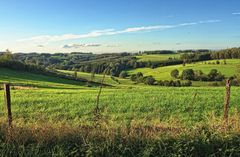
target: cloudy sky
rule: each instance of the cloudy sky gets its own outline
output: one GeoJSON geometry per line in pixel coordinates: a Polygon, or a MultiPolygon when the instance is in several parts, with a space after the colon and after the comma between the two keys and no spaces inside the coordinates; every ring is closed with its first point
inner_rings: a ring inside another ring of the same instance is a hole
{"type": "Polygon", "coordinates": [[[0,51],[7,49],[17,52],[70,52],[75,51],[100,53],[111,52],[119,52],[128,51],[133,52],[145,50],[154,50],[167,49],[171,50],[180,49],[197,49],[201,48],[218,49],[230,47],[240,47],[240,0],[234,0],[161,0],[64,0],[0,0],[0,51]]]}

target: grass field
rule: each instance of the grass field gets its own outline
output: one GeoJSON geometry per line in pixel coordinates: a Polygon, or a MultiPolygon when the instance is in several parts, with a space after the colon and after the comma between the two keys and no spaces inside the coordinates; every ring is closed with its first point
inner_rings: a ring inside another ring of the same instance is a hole
{"type": "Polygon", "coordinates": [[[87,84],[86,83],[69,80],[50,76],[46,76],[38,74],[35,74],[27,72],[13,70],[2,68],[0,68],[0,83],[10,83],[23,86],[35,87],[42,88],[51,88],[64,89],[68,89],[75,88],[73,89],[81,88],[85,88],[83,87],[87,84]]]}
{"type": "Polygon", "coordinates": [[[152,75],[155,79],[160,80],[171,80],[173,79],[170,74],[172,70],[177,69],[178,69],[180,73],[180,75],[182,71],[186,69],[201,70],[205,73],[209,73],[211,69],[216,69],[226,76],[228,77],[231,76],[236,75],[234,74],[239,73],[238,70],[239,68],[240,70],[240,60],[236,59],[230,59],[232,60],[227,60],[227,64],[225,65],[224,66],[223,61],[219,61],[222,63],[218,65],[216,64],[209,64],[207,63],[209,62],[213,63],[217,62],[213,60],[211,61],[207,61],[205,65],[205,62],[198,62],[193,64],[186,64],[186,66],[180,65],[169,66],[156,68],[155,69],[147,68],[140,68],[128,71],[130,75],[131,74],[141,72],[146,76],[152,75]]]}
{"type": "Polygon", "coordinates": [[[170,58],[174,59],[172,58],[178,59],[180,56],[180,54],[159,54],[149,55],[143,54],[145,55],[137,56],[136,56],[139,62],[140,61],[145,62],[150,61],[154,62],[155,61],[161,61],[168,60],[170,58]]]}
{"type": "MultiPolygon", "coordinates": [[[[129,85],[110,87],[104,87],[100,97],[99,110],[95,113],[97,96],[99,91],[97,87],[87,87],[83,84],[78,82],[46,76],[10,70],[0,68],[0,81],[33,86],[38,88],[15,89],[11,91],[12,101],[13,128],[9,130],[6,125],[6,108],[2,105],[0,113],[0,149],[1,147],[0,156],[115,156],[195,156],[200,153],[209,156],[218,156],[227,155],[238,156],[240,152],[237,146],[240,144],[239,133],[240,129],[239,108],[239,87],[233,87],[231,94],[230,123],[229,128],[222,128],[222,121],[225,87],[183,87],[179,88],[169,87],[145,86],[137,86],[129,85]]],[[[0,96],[0,102],[3,102],[3,96],[0,96]]],[[[0,89],[0,95],[4,94],[0,89]]],[[[101,75],[95,77],[100,79],[101,75]]],[[[83,72],[79,74],[83,77],[83,72]]],[[[86,75],[88,78],[90,74],[86,75]]]]}
{"type": "MultiPolygon", "coordinates": [[[[178,120],[181,124],[185,125],[203,122],[207,122],[209,115],[213,113],[217,116],[221,116],[223,101],[224,87],[212,88],[207,87],[195,88],[171,88],[144,86],[126,86],[123,88],[111,88],[107,87],[103,89],[103,92],[100,98],[100,105],[102,110],[102,114],[108,117],[109,120],[119,123],[124,123],[132,120],[141,123],[147,120],[148,124],[153,123],[169,122],[171,119],[178,120]],[[193,98],[196,93],[197,97],[193,99],[193,98]]],[[[45,119],[53,121],[58,121],[81,122],[79,121],[87,122],[92,116],[92,112],[95,106],[97,94],[99,89],[97,87],[91,88],[85,86],[78,82],[63,79],[27,73],[28,72],[19,72],[6,69],[1,69],[0,82],[7,82],[8,79],[12,83],[34,86],[39,87],[35,89],[13,90],[12,92],[14,119],[19,119],[23,118],[28,121],[36,121],[40,119],[45,119]]],[[[239,99],[237,95],[238,88],[233,88],[232,95],[232,105],[238,105],[239,99]]],[[[3,101],[3,97],[0,97],[0,101],[3,101]]]]}
{"type": "MultiPolygon", "coordinates": [[[[143,87],[137,87],[139,88],[119,89],[104,89],[100,101],[100,107],[103,115],[107,117],[108,120],[116,123],[117,124],[125,124],[131,122],[139,123],[144,123],[147,125],[159,123],[167,123],[173,120],[183,126],[191,126],[197,123],[207,123],[210,116],[213,114],[218,117],[222,115],[224,88],[176,88],[143,87]],[[195,93],[197,93],[197,97],[193,101],[195,93]]],[[[57,122],[80,123],[87,123],[93,116],[93,110],[95,107],[98,90],[94,89],[63,90],[49,89],[44,89],[30,90],[12,90],[13,115],[15,120],[24,118],[28,122],[33,122],[40,120],[44,120],[57,122]]],[[[239,88],[234,88],[232,92],[232,98],[231,102],[234,106],[238,104],[240,98],[237,96],[239,88]]],[[[0,101],[4,101],[2,97],[0,97],[0,101]]]]}
{"type": "MultiPolygon", "coordinates": [[[[104,81],[105,84],[114,85],[114,86],[119,85],[117,86],[122,85],[120,86],[125,85],[131,85],[134,83],[128,79],[123,79],[116,77],[113,78],[116,80],[114,80],[110,77],[112,76],[106,75],[104,81]]],[[[95,74],[93,78],[92,79],[92,74],[90,73],[81,72],[77,72],[78,76],[78,78],[82,78],[87,80],[91,80],[95,82],[101,83],[103,78],[103,75],[101,74],[95,74]]],[[[58,71],[65,73],[74,75],[74,71],[60,70],[58,71]]]]}

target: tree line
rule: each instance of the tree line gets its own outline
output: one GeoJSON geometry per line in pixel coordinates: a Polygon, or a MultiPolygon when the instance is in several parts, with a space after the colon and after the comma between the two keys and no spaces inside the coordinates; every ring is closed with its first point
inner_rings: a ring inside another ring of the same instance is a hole
{"type": "Polygon", "coordinates": [[[133,74],[130,76],[130,80],[137,83],[143,83],[147,85],[153,85],[164,86],[171,87],[169,86],[176,87],[182,87],[191,86],[192,84],[193,83],[189,80],[185,81],[175,80],[177,81],[172,80],[168,81],[170,80],[162,80],[158,81],[152,76],[142,76],[144,75],[140,72],[139,72],[135,74],[133,74]]]}
{"type": "Polygon", "coordinates": [[[173,51],[167,50],[151,51],[147,51],[136,53],[129,53],[125,52],[121,53],[97,54],[89,53],[74,52],[70,53],[57,53],[53,54],[45,53],[28,53],[30,54],[22,53],[17,53],[12,55],[14,59],[28,65],[37,65],[35,66],[51,69],[69,70],[100,74],[105,73],[108,75],[119,77],[122,71],[125,71],[130,69],[143,68],[145,67],[154,69],[155,68],[163,66],[176,65],[181,64],[186,65],[184,64],[200,61],[205,61],[215,59],[240,58],[240,48],[233,48],[224,50],[212,51],[203,49],[199,50],[185,50],[173,51]],[[172,58],[162,61],[153,62],[149,61],[143,62],[138,60],[135,56],[141,53],[150,54],[172,54],[177,52],[181,54],[179,59],[172,58]]]}

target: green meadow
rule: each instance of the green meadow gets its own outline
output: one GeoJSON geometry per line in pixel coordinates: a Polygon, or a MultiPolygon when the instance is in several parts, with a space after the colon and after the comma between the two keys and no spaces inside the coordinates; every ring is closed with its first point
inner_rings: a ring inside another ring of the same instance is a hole
{"type": "Polygon", "coordinates": [[[180,58],[180,54],[176,53],[177,54],[157,54],[149,55],[145,54],[137,56],[136,57],[138,60],[139,61],[145,62],[150,61],[152,62],[157,61],[161,61],[168,60],[170,58],[175,59],[173,58],[177,59],[180,58]]]}
{"type": "Polygon", "coordinates": [[[155,79],[160,80],[171,80],[175,79],[171,77],[171,71],[175,69],[179,70],[180,74],[181,74],[182,71],[186,69],[201,70],[202,72],[207,74],[208,73],[213,69],[217,69],[219,71],[227,77],[233,76],[239,73],[240,65],[240,60],[236,59],[229,59],[225,61],[227,62],[226,66],[223,62],[223,60],[219,60],[220,62],[220,64],[216,64],[216,60],[207,61],[202,62],[198,62],[190,64],[186,64],[185,66],[181,65],[175,65],[171,66],[159,67],[154,69],[148,68],[140,68],[132,70],[128,70],[129,74],[133,74],[139,72],[141,72],[146,76],[152,75],[155,79]]]}
{"type": "MultiPolygon", "coordinates": [[[[111,86],[104,86],[97,105],[97,97],[99,93],[99,87],[95,86],[91,87],[86,83],[37,74],[0,68],[0,83],[11,83],[12,87],[11,93],[12,103],[13,125],[11,129],[7,125],[7,119],[6,108],[2,104],[0,115],[0,149],[1,147],[0,156],[49,156],[53,155],[58,156],[170,156],[180,156],[197,154],[201,153],[207,156],[214,155],[219,156],[232,154],[236,157],[240,151],[236,146],[240,143],[238,135],[240,126],[239,111],[239,87],[233,87],[231,93],[229,127],[227,131],[222,122],[225,87],[162,87],[156,86],[136,85],[128,79],[112,78],[107,75],[104,83],[108,83],[111,86]],[[186,151],[191,148],[191,151],[186,151]]],[[[227,60],[227,65],[210,65],[202,63],[187,65],[183,68],[188,68],[192,67],[199,68],[206,72],[212,68],[208,66],[223,67],[218,69],[225,74],[231,75],[237,68],[238,60],[227,60]]],[[[93,79],[91,74],[78,72],[78,77],[97,82],[101,82],[103,75],[95,75],[93,79]]],[[[170,71],[178,66],[180,71],[183,65],[164,67],[170,71]]],[[[4,102],[3,95],[3,90],[0,90],[0,102],[4,102]]],[[[75,73],[70,71],[60,71],[67,73],[75,73]]],[[[157,68],[153,70],[158,70],[162,68],[157,68]]]]}

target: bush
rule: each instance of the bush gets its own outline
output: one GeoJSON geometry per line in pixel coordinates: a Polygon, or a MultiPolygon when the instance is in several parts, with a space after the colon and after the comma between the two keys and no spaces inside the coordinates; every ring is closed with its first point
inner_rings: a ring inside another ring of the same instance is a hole
{"type": "Polygon", "coordinates": [[[132,74],[130,77],[131,82],[132,81],[136,81],[137,79],[137,75],[136,74],[132,74]]]}
{"type": "Polygon", "coordinates": [[[153,84],[157,81],[151,76],[148,76],[144,78],[144,83],[148,85],[155,85],[153,84]]]}
{"type": "Polygon", "coordinates": [[[215,69],[212,69],[208,75],[209,81],[220,81],[224,80],[225,76],[224,78],[224,75],[223,75],[215,69]]]}
{"type": "Polygon", "coordinates": [[[182,74],[182,79],[185,80],[194,80],[194,75],[195,77],[194,71],[191,69],[187,69],[183,71],[182,74]]]}
{"type": "Polygon", "coordinates": [[[181,78],[183,80],[201,81],[223,81],[225,78],[225,76],[223,75],[215,69],[212,69],[209,73],[208,75],[204,74],[201,70],[194,71],[191,69],[187,69],[183,71],[181,78]]]}
{"type": "Polygon", "coordinates": [[[191,83],[193,82],[189,81],[182,82],[178,80],[176,81],[170,80],[172,81],[165,80],[163,81],[161,80],[157,82],[157,85],[161,86],[165,86],[170,87],[170,86],[175,87],[190,86],[193,84],[191,83]]]}
{"type": "Polygon", "coordinates": [[[176,69],[175,69],[171,71],[171,76],[174,78],[178,78],[179,74],[179,71],[176,69]]]}

